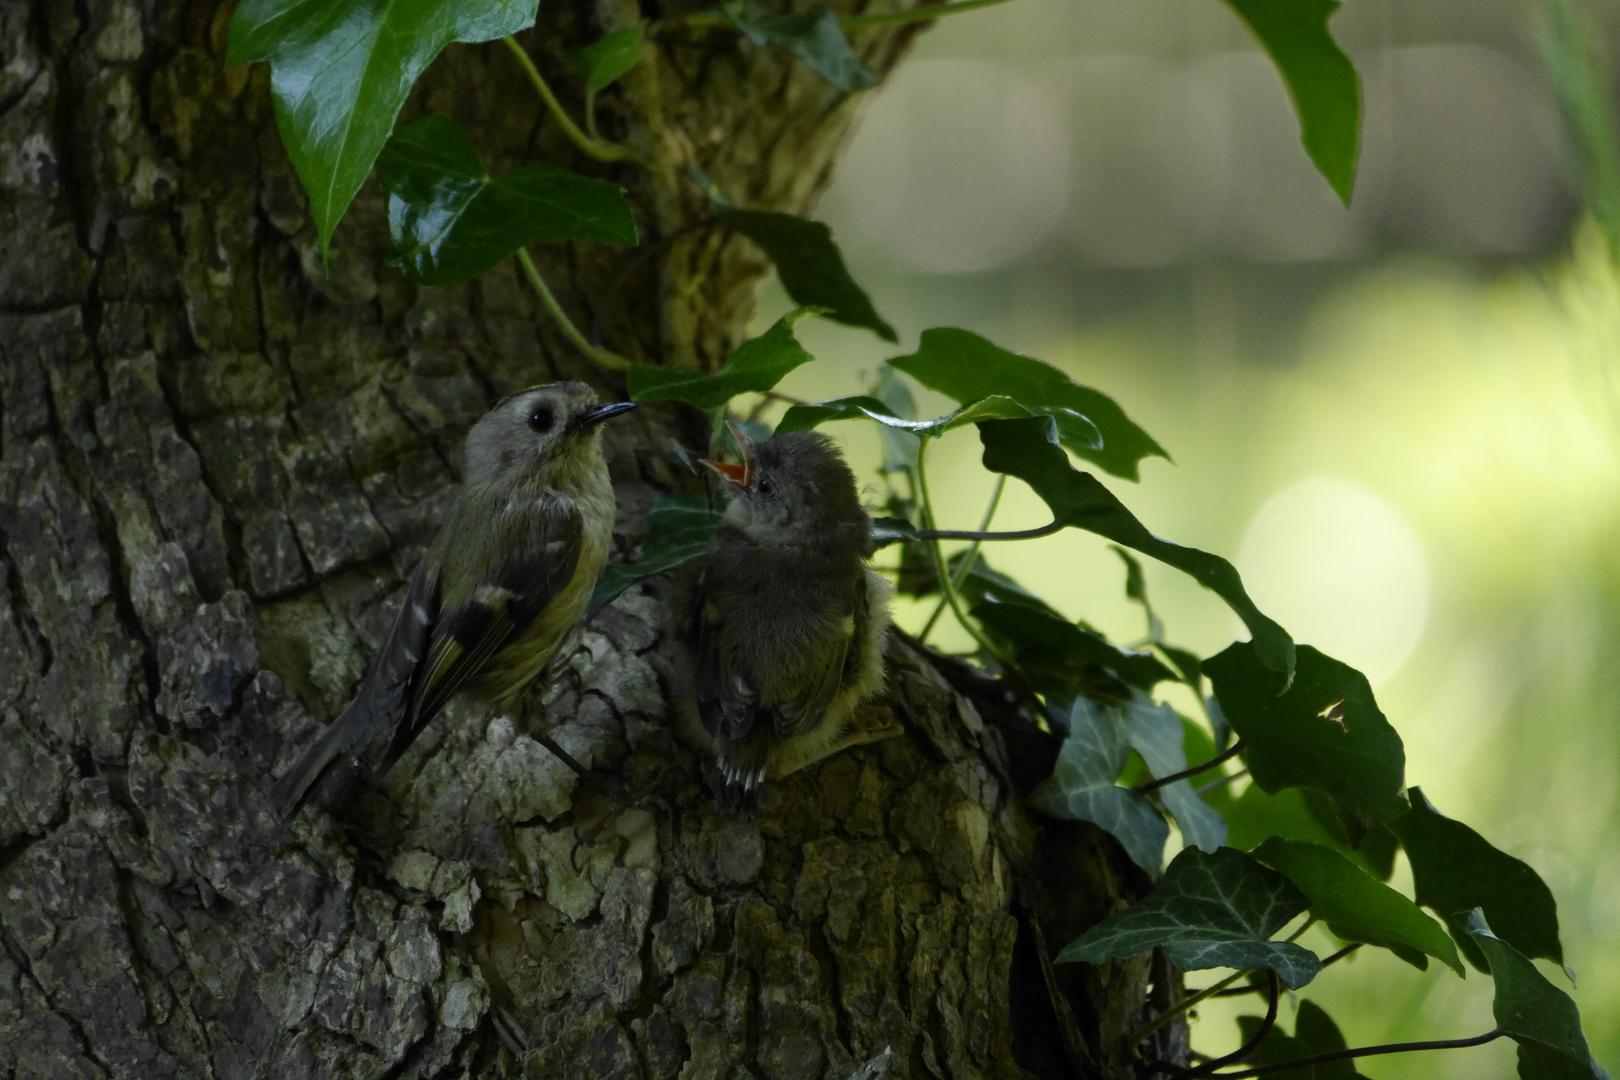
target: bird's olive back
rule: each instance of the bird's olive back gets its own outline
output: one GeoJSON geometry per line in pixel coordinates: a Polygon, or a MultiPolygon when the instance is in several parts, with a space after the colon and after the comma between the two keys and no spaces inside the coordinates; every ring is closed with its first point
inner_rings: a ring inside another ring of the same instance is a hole
{"type": "Polygon", "coordinates": [[[465,445],[467,482],[475,484],[515,483],[542,476],[567,465],[577,452],[594,446],[600,437],[598,430],[570,431],[570,420],[597,403],[597,395],[588,385],[578,382],[562,382],[527,389],[502,399],[470,429],[465,445]]]}

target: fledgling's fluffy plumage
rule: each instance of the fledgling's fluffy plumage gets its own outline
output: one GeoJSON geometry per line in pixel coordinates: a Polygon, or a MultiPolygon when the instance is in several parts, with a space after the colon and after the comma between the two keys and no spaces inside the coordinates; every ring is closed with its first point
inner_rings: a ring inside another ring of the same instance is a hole
{"type": "Polygon", "coordinates": [[[532,388],[499,401],[470,431],[465,442],[466,475],[434,542],[417,569],[387,641],[350,706],[276,784],[270,797],[283,818],[294,813],[317,781],[340,756],[359,757],[387,737],[375,768],[385,773],[453,696],[467,690],[502,708],[511,707],[537,679],[585,608],[607,556],[615,513],[614,494],[601,449],[600,422],[635,407],[628,403],[598,404],[594,392],[583,383],[567,382],[532,388]]]}
{"type": "Polygon", "coordinates": [[[842,749],[899,733],[890,715],[859,708],[884,687],[883,651],[889,624],[890,584],[865,565],[873,550],[870,520],[860,503],[854,477],[831,439],[812,431],[788,433],[754,445],[738,432],[745,458],[743,465],[712,465],[734,490],[691,599],[687,637],[693,648],[695,710],[715,754],[712,785],[721,808],[753,807],[766,780],[780,778],[842,749]]]}

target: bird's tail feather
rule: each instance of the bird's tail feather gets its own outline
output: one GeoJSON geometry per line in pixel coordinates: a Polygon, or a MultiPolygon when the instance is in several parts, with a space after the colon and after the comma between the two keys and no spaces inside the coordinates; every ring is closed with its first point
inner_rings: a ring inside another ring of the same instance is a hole
{"type": "Polygon", "coordinates": [[[315,785],[339,757],[353,755],[365,745],[371,732],[370,710],[360,707],[364,694],[344,712],[276,783],[270,793],[271,802],[282,820],[292,818],[315,785]]]}

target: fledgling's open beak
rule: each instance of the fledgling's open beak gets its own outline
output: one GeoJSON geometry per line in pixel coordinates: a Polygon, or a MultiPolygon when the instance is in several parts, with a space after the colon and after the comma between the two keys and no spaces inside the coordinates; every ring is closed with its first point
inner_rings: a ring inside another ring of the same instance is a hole
{"type": "Polygon", "coordinates": [[[701,458],[701,463],[711,469],[726,482],[741,490],[746,490],[752,487],[754,470],[754,442],[736,422],[727,420],[727,425],[741,452],[742,460],[740,464],[723,463],[701,458]]]}
{"type": "Polygon", "coordinates": [[[574,432],[586,432],[607,420],[635,409],[639,406],[634,402],[610,402],[596,405],[574,415],[569,424],[569,431],[574,432]]]}

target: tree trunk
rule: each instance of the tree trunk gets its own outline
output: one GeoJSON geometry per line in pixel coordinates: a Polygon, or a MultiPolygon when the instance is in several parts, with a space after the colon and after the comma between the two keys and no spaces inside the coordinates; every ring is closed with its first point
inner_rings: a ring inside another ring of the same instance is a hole
{"type": "MultiPolygon", "coordinates": [[[[0,5],[0,950],[0,1077],[328,1076],[839,1077],[890,1045],[895,1077],[1127,1075],[1124,1034],[1144,1018],[1150,963],[1051,969],[1051,950],[1146,887],[1112,842],[1093,829],[1032,818],[1017,798],[1053,748],[975,675],[898,639],[890,651],[890,697],[907,737],[843,754],[787,780],[757,817],[716,813],[669,708],[662,583],[634,588],[582,630],[581,678],[535,715],[505,717],[462,703],[441,716],[387,779],[331,781],[291,827],[273,820],[264,793],[354,691],[458,477],[461,436],[496,394],[559,378],[584,378],[616,397],[624,387],[580,359],[508,263],[457,289],[414,288],[385,266],[387,235],[375,180],[360,193],[323,268],[306,205],[273,123],[266,67],[223,69],[229,3],[14,0],[0,5]],[[570,846],[608,805],[528,734],[532,723],[630,794],[656,793],[670,806],[622,813],[570,864],[570,846]]],[[[553,246],[538,261],[564,306],[617,352],[662,363],[714,366],[740,337],[764,263],[744,242],[715,229],[681,230],[704,212],[684,169],[697,163],[739,204],[802,212],[823,185],[856,107],[796,61],[728,34],[671,30],[602,104],[604,127],[660,164],[651,174],[584,161],[558,133],[502,45],[450,46],[419,85],[404,115],[450,114],[471,131],[495,173],[540,157],[625,184],[639,210],[643,247],[553,246]]],[[[656,492],[694,483],[671,464],[670,439],[701,439],[694,416],[648,406],[607,432],[620,509],[616,558],[634,557],[644,510],[656,492]]],[[[555,77],[554,51],[641,16],[631,0],[548,0],[526,46],[555,77]]],[[[906,27],[856,41],[874,68],[891,69],[914,32],[906,27]]],[[[1166,968],[1152,981],[1160,1008],[1180,983],[1166,968]]]]}

